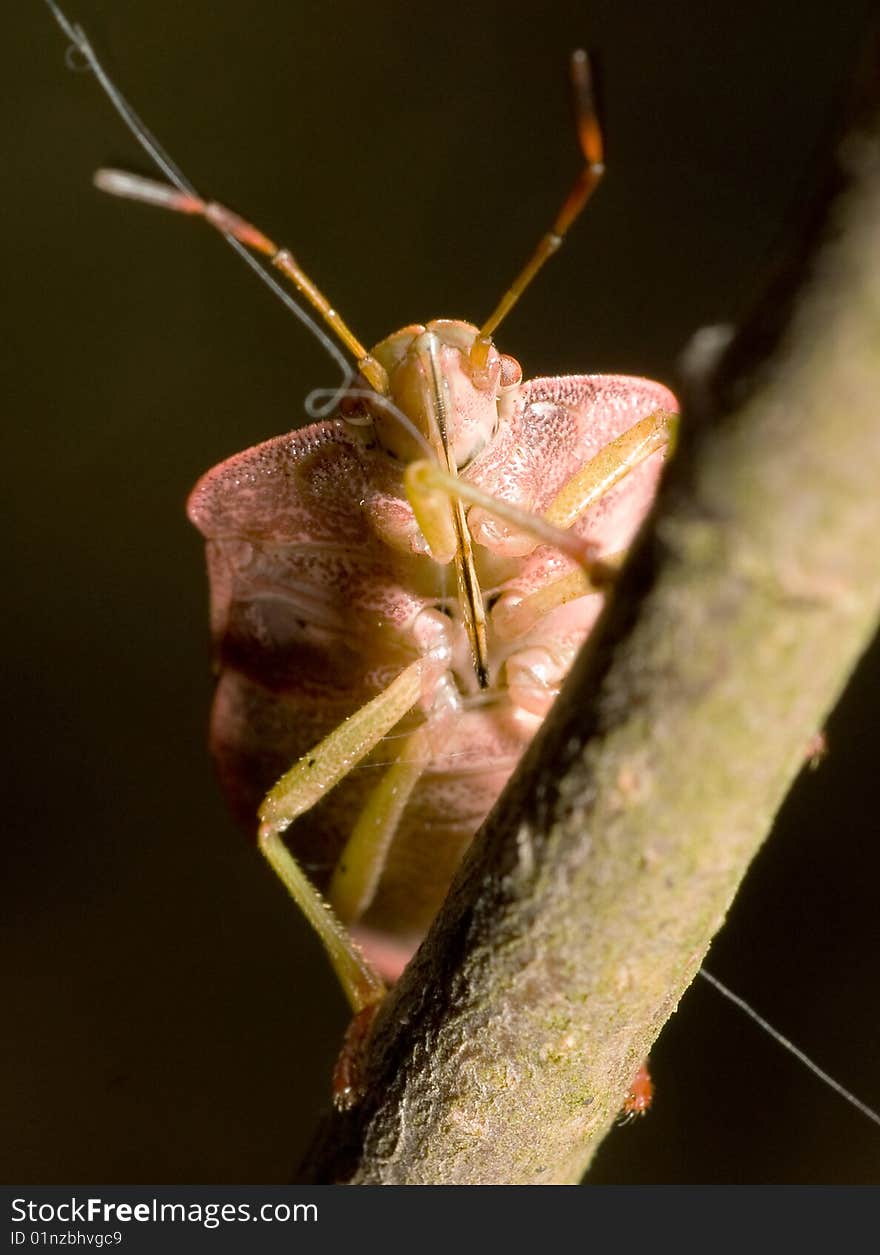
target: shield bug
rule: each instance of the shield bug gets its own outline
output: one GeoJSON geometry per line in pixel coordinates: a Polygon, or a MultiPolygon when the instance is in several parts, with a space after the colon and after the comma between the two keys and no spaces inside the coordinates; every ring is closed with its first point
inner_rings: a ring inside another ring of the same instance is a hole
{"type": "Polygon", "coordinates": [[[189,498],[189,516],[207,539],[213,638],[219,673],[210,737],[225,790],[245,825],[259,813],[259,848],[319,934],[362,1028],[369,1021],[386,985],[406,963],[440,904],[458,861],[547,712],[576,653],[599,613],[613,569],[650,507],[675,420],[676,400],[664,386],[643,379],[599,375],[523,380],[518,361],[495,346],[495,331],[580,213],[603,174],[602,142],[586,54],[576,51],[571,62],[577,132],[583,165],[549,230],[483,325],[442,318],[402,328],[367,351],[291,255],[238,215],[189,191],[111,170],[98,172],[95,183],[106,191],[201,217],[227,236],[268,259],[320,316],[357,363],[355,384],[340,389],[328,418],[235,456],[203,477],[189,498]]]}

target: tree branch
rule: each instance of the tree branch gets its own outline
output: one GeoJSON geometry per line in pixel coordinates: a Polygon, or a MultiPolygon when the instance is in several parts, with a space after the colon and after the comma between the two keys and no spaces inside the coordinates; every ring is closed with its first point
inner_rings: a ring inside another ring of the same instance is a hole
{"type": "Polygon", "coordinates": [[[876,132],[848,140],[851,185],[833,207],[830,236],[804,276],[787,328],[753,380],[749,397],[720,421],[685,421],[681,449],[614,597],[546,724],[470,852],[429,937],[383,1008],[366,1059],[367,1097],[352,1114],[331,1118],[313,1148],[302,1179],[364,1183],[561,1183],[578,1181],[619,1109],[628,1084],[693,977],[806,753],[874,629],[880,608],[880,163],[876,132]]]}

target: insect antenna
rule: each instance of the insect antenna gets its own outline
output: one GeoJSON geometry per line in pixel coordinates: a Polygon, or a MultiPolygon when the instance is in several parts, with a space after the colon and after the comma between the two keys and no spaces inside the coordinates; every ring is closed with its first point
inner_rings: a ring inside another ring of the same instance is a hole
{"type": "Polygon", "coordinates": [[[748,1016],[774,1040],[797,1059],[810,1071],[847,1102],[873,1123],[880,1126],[880,1114],[848,1090],[839,1082],[825,1071],[778,1030],[767,1021],[748,1003],[703,967],[698,973],[720,994],[748,1016]]]}
{"type": "MultiPolygon", "coordinates": [[[[104,69],[83,29],[75,23],[71,23],[54,0],[46,0],[46,4],[73,47],[80,55],[129,131],[180,196],[202,204],[196,190],[142,121],[104,69]]],[[[248,251],[244,244],[224,224],[215,223],[228,244],[309,331],[339,367],[343,380],[326,412],[335,406],[337,396],[346,390],[353,380],[351,367],[337,346],[309,314],[248,251]]],[[[128,191],[120,193],[135,196],[134,188],[139,183],[159,190],[163,186],[129,176],[120,176],[130,180],[128,191]]],[[[151,197],[154,201],[160,199],[157,192],[151,197]]],[[[164,191],[172,195],[171,188],[164,191]]],[[[142,195],[139,199],[152,199],[142,195]]]]}
{"type": "Polygon", "coordinates": [[[584,49],[572,52],[570,68],[577,137],[585,163],[563,203],[550,230],[542,237],[533,253],[480,330],[481,337],[489,338],[513,307],[547,260],[557,251],[568,231],[594,192],[604,173],[604,145],[596,107],[593,77],[588,56],[584,49]]]}
{"type": "Polygon", "coordinates": [[[206,201],[194,193],[115,169],[99,169],[92,180],[100,190],[122,198],[131,199],[190,215],[201,216],[227,238],[266,256],[272,265],[287,277],[296,289],[321,316],[339,340],[356,358],[360,371],[378,393],[388,392],[387,374],[379,362],[371,356],[326,297],[304,271],[289,250],[279,246],[255,226],[227,207],[212,201],[206,201]]]}

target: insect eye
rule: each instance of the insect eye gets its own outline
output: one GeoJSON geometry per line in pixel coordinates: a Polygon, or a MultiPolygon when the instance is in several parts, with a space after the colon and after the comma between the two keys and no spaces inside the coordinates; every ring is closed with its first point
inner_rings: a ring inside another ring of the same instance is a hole
{"type": "Polygon", "coordinates": [[[369,412],[365,403],[361,397],[351,395],[343,392],[339,402],[339,413],[346,420],[358,423],[369,419],[369,412]]]}

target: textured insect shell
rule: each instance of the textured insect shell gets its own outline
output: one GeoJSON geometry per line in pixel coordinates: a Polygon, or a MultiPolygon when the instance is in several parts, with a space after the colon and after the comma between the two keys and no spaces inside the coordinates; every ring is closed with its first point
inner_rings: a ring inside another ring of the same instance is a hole
{"type": "MultiPolygon", "coordinates": [[[[381,520],[412,515],[402,489],[402,467],[364,433],[337,419],[314,424],[239,453],[208,472],[191,493],[187,512],[207,540],[212,634],[219,679],[212,713],[211,744],[225,792],[238,819],[253,832],[262,795],[294,761],[387,684],[418,652],[419,624],[445,606],[452,640],[461,642],[453,574],[424,554],[400,551],[386,543],[381,520]]],[[[465,650],[456,650],[454,691],[461,706],[439,721],[432,739],[432,762],[417,785],[398,829],[376,897],[358,933],[376,964],[391,975],[405,963],[441,903],[457,863],[541,722],[541,715],[602,607],[602,596],[593,593],[552,611],[520,639],[501,641],[489,613],[490,691],[480,694],[465,650]],[[534,711],[511,700],[505,677],[510,663],[537,661],[534,711]]],[[[620,376],[538,378],[523,385],[506,421],[462,476],[493,495],[540,514],[565,482],[607,443],[656,409],[677,410],[675,398],[660,383],[620,376]]],[[[291,847],[319,887],[324,887],[369,791],[421,715],[413,714],[288,832],[291,847]]],[[[572,568],[572,561],[544,546],[524,545],[476,509],[469,512],[478,574],[488,607],[505,605],[572,568]],[[507,548],[533,551],[510,555],[507,548]]],[[[664,454],[659,451],[633,470],[574,525],[608,555],[628,546],[653,500],[664,454]]]]}

